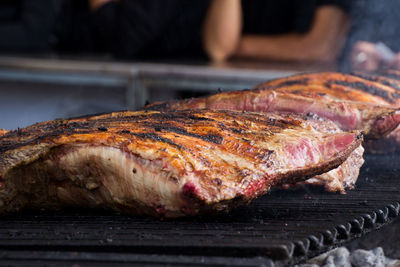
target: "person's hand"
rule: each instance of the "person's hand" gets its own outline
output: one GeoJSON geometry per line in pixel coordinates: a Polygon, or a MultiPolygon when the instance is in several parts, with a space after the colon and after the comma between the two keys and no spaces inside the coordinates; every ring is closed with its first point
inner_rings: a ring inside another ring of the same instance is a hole
{"type": "Polygon", "coordinates": [[[95,11],[99,8],[105,4],[116,0],[89,0],[89,3],[91,11],[95,11]]]}
{"type": "Polygon", "coordinates": [[[353,69],[358,70],[373,71],[378,69],[383,61],[383,59],[381,55],[373,43],[362,41],[358,41],[353,47],[351,54],[351,61],[353,69]]]}

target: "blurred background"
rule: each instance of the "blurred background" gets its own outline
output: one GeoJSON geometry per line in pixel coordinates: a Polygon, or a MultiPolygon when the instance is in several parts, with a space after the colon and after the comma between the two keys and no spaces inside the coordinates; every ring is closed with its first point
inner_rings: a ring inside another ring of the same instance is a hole
{"type": "Polygon", "coordinates": [[[264,81],[301,72],[362,70],[373,72],[385,67],[400,68],[400,48],[397,13],[400,8],[400,1],[392,0],[379,1],[375,0],[269,0],[168,0],[1,0],[0,8],[0,128],[15,129],[41,121],[125,109],[139,109],[148,102],[205,95],[222,90],[237,90],[251,88],[264,81]]]}

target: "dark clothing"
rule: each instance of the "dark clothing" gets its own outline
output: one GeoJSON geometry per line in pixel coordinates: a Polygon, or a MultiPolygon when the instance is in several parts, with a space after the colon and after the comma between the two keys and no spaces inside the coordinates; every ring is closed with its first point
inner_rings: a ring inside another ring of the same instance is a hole
{"type": "MultiPolygon", "coordinates": [[[[128,59],[188,58],[205,57],[202,45],[201,35],[203,22],[209,5],[209,0],[123,0],[107,3],[94,12],[90,11],[88,0],[21,0],[3,0],[1,7],[8,5],[18,8],[0,10],[0,21],[2,14],[15,24],[0,24],[0,49],[30,50],[39,49],[45,50],[51,47],[58,52],[79,53],[109,53],[117,57],[128,59]],[[55,3],[62,4],[60,14],[55,3]],[[55,41],[48,41],[53,35],[55,41]]],[[[347,0],[243,0],[244,32],[256,34],[280,34],[290,32],[296,32],[303,33],[309,30],[316,8],[322,5],[334,4],[347,11],[347,0]]]]}
{"type": "Polygon", "coordinates": [[[86,51],[91,52],[111,52],[114,56],[132,59],[170,57],[199,56],[203,55],[201,47],[201,27],[208,5],[208,1],[171,0],[167,1],[151,0],[123,0],[106,4],[93,13],[90,12],[86,1],[78,0],[76,1],[68,1],[64,7],[58,23],[59,50],[63,51],[78,52],[86,51]]]}
{"type": "Polygon", "coordinates": [[[250,34],[266,34],[270,35],[294,32],[299,33],[306,33],[310,28],[317,8],[323,5],[334,5],[343,9],[347,13],[349,10],[349,0],[273,0],[269,1],[263,0],[242,0],[243,16],[243,32],[250,34]]]}
{"type": "Polygon", "coordinates": [[[41,51],[48,51],[50,48],[51,36],[58,11],[58,0],[2,0],[0,3],[0,51],[34,52],[41,51]]]}
{"type": "Polygon", "coordinates": [[[93,39],[92,28],[92,15],[90,11],[88,1],[84,0],[65,0],[63,3],[59,17],[57,18],[55,34],[57,39],[54,49],[58,52],[77,53],[81,53],[96,52],[96,43],[93,39]]]}
{"type": "MultiPolygon", "coordinates": [[[[117,57],[133,59],[199,57],[205,56],[202,46],[201,35],[201,29],[210,1],[199,0],[195,1],[179,0],[160,1],[156,0],[138,0],[134,1],[124,0],[106,4],[94,13],[90,14],[86,1],[69,1],[65,7],[61,21],[60,44],[59,49],[73,51],[85,51],[110,52],[117,57]]],[[[256,34],[278,34],[290,32],[298,32],[303,33],[309,30],[316,8],[322,5],[335,5],[348,11],[347,0],[273,0],[269,1],[263,0],[243,0],[244,32],[256,34]]]]}

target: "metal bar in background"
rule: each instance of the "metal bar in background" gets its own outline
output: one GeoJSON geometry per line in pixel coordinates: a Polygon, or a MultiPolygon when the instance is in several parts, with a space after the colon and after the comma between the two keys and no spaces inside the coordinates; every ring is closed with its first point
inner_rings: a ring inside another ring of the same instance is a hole
{"type": "Polygon", "coordinates": [[[138,109],[144,106],[147,101],[149,101],[149,95],[148,88],[144,86],[144,85],[141,80],[136,78],[132,78],[128,83],[126,95],[127,106],[131,109],[134,110],[138,109]]]}
{"type": "Polygon", "coordinates": [[[180,77],[190,76],[194,78],[225,79],[225,78],[248,79],[269,79],[277,77],[281,77],[291,75],[295,73],[309,71],[315,71],[315,67],[293,68],[288,67],[283,70],[277,70],[270,66],[269,69],[260,67],[254,68],[245,66],[241,67],[231,66],[221,67],[210,64],[170,63],[152,63],[134,62],[128,63],[124,62],[106,61],[72,60],[49,58],[38,58],[12,57],[0,56],[0,69],[13,69],[31,71],[47,71],[65,73],[71,73],[75,72],[86,73],[94,73],[108,75],[119,75],[132,77],[150,74],[153,75],[177,75],[180,77]]]}
{"type": "MultiPolygon", "coordinates": [[[[97,62],[51,59],[44,59],[9,57],[0,57],[0,81],[12,82],[43,83],[66,85],[75,86],[94,86],[111,87],[122,86],[126,88],[126,102],[129,109],[137,109],[143,107],[146,101],[153,101],[150,91],[154,88],[160,88],[171,93],[162,92],[162,96],[171,98],[176,96],[175,92],[181,90],[214,93],[219,89],[228,90],[237,90],[250,88],[269,79],[290,75],[297,72],[293,70],[260,70],[237,68],[221,68],[208,65],[190,65],[151,63],[121,63],[102,61],[97,62]]],[[[54,94],[58,93],[55,89],[54,94]]]]}
{"type": "Polygon", "coordinates": [[[64,84],[68,85],[91,86],[125,86],[127,83],[127,78],[112,76],[108,75],[92,74],[68,73],[58,73],[47,71],[35,71],[0,69],[0,80],[7,81],[29,82],[32,83],[45,83],[64,84]]]}
{"type": "Polygon", "coordinates": [[[85,264],[96,264],[96,266],[100,266],[112,264],[135,266],[150,265],[193,266],[256,266],[273,267],[274,263],[271,259],[264,257],[245,258],[229,257],[210,257],[198,256],[176,255],[148,254],[120,253],[94,252],[59,251],[30,251],[0,250],[0,264],[9,263],[13,266],[17,263],[22,265],[26,264],[30,266],[38,264],[48,265],[49,264],[64,264],[79,264],[79,266],[85,266],[85,264]]]}

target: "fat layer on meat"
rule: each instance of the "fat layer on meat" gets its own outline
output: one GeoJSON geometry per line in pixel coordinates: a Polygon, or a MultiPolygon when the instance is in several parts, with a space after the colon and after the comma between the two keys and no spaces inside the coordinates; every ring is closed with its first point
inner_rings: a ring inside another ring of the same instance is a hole
{"type": "Polygon", "coordinates": [[[306,185],[323,186],[327,191],[332,192],[339,192],[345,195],[346,189],[354,189],[357,180],[359,175],[360,169],[364,162],[363,156],[364,149],[361,145],[351,153],[347,160],[343,162],[340,166],[330,171],[320,175],[317,175],[311,178],[293,185],[289,185],[287,184],[283,186],[284,189],[306,185]]]}
{"type": "Polygon", "coordinates": [[[313,116],[300,116],[285,114],[262,114],[232,111],[200,110],[163,112],[153,111],[121,112],[64,120],[49,121],[6,133],[0,137],[0,213],[14,211],[24,208],[59,208],[65,206],[74,206],[111,209],[131,213],[173,217],[226,210],[240,203],[246,203],[256,197],[265,193],[272,187],[299,182],[337,167],[361,144],[360,132],[342,132],[332,123],[313,116]]]}

